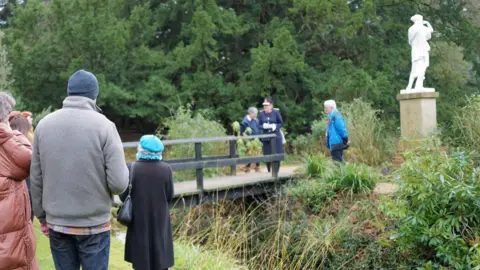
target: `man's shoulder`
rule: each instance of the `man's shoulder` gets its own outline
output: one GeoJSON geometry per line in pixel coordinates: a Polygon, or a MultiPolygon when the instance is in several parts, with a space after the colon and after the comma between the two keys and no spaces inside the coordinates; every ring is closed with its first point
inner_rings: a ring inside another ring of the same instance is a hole
{"type": "Polygon", "coordinates": [[[115,124],[105,116],[97,112],[91,111],[78,111],[74,113],[67,109],[60,109],[44,117],[39,123],[36,128],[36,130],[48,129],[48,130],[62,127],[63,126],[67,126],[71,127],[73,122],[76,126],[91,126],[98,130],[102,130],[109,129],[115,124]]]}

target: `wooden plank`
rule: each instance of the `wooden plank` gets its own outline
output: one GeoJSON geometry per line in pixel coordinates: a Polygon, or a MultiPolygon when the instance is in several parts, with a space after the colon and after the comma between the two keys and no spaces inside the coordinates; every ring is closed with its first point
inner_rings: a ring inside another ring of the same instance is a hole
{"type": "MultiPolygon", "coordinates": [[[[253,185],[262,183],[267,182],[273,182],[277,179],[271,176],[273,175],[266,172],[259,173],[254,173],[246,174],[235,176],[227,176],[204,180],[204,191],[226,190],[231,189],[237,187],[253,185]]],[[[175,182],[174,187],[175,197],[187,196],[201,193],[196,187],[196,181],[186,181],[184,182],[175,182]]],[[[286,168],[281,168],[277,178],[286,179],[292,177],[298,167],[284,167],[286,168]]]]}
{"type": "MultiPolygon", "coordinates": [[[[193,162],[197,160],[193,157],[194,158],[190,158],[174,159],[164,160],[165,162],[170,164],[174,163],[178,163],[193,162]]],[[[225,159],[229,159],[230,155],[209,156],[203,156],[202,154],[202,160],[212,160],[225,159]]]]}
{"type": "MultiPolygon", "coordinates": [[[[275,134],[266,134],[266,135],[244,136],[231,136],[217,137],[195,138],[191,138],[172,140],[163,140],[162,142],[165,146],[170,145],[186,144],[193,143],[215,142],[228,141],[235,141],[241,139],[246,140],[259,139],[268,138],[272,138],[276,136],[275,134]]],[[[136,148],[140,142],[136,141],[138,142],[124,142],[123,145],[124,148],[136,148]]]]}
{"type": "Polygon", "coordinates": [[[196,161],[181,163],[170,163],[171,168],[176,171],[181,170],[208,168],[223,167],[236,165],[243,164],[254,163],[267,162],[280,161],[284,159],[284,154],[275,154],[277,155],[272,155],[253,157],[236,158],[220,160],[206,160],[196,161]]]}

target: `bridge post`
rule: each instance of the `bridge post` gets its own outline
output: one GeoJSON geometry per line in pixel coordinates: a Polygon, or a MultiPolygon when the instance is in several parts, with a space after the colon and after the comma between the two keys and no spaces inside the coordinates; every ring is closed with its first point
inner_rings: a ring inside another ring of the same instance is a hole
{"type": "MultiPolygon", "coordinates": [[[[231,158],[235,158],[236,156],[236,141],[232,140],[230,140],[229,143],[229,157],[231,158]]],[[[232,165],[231,167],[230,165],[230,173],[232,176],[236,175],[236,165],[232,165]]]]}
{"type": "MultiPolygon", "coordinates": [[[[197,189],[201,191],[203,193],[204,188],[203,181],[203,168],[198,168],[200,169],[196,169],[196,179],[197,189]]],[[[197,161],[201,161],[202,159],[202,149],[201,144],[202,143],[198,142],[196,143],[195,144],[195,160],[197,161]]]]}

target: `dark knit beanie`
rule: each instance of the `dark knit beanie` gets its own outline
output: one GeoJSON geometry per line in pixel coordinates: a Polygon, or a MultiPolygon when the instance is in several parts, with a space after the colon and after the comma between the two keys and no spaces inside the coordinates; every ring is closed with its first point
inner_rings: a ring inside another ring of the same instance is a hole
{"type": "Polygon", "coordinates": [[[83,70],[79,70],[72,75],[69,80],[67,90],[68,96],[81,96],[89,98],[94,100],[98,97],[99,91],[98,82],[95,76],[91,73],[83,70]]]}

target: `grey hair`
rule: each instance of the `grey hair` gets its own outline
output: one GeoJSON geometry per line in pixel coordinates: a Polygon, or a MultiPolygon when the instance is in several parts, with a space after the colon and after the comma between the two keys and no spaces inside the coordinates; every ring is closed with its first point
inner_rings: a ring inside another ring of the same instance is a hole
{"type": "Polygon", "coordinates": [[[336,102],[333,100],[328,100],[324,102],[324,106],[327,107],[333,107],[331,108],[336,109],[337,105],[336,107],[336,102]]]}
{"type": "Polygon", "coordinates": [[[251,113],[257,115],[258,113],[258,109],[254,107],[250,107],[248,110],[248,113],[251,113]]]}
{"type": "Polygon", "coordinates": [[[0,121],[4,123],[8,121],[9,114],[12,112],[16,104],[15,99],[9,93],[5,92],[0,92],[0,121]]]}

